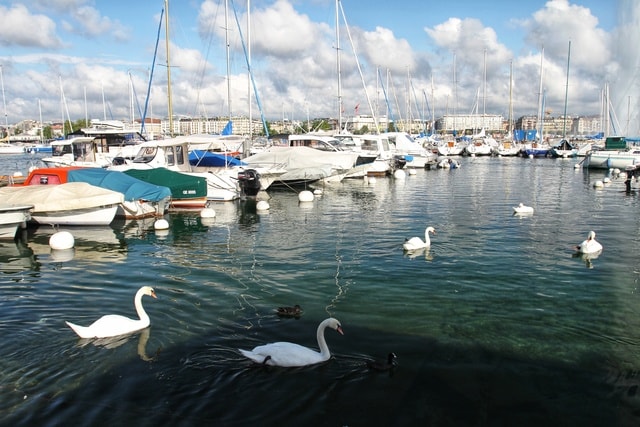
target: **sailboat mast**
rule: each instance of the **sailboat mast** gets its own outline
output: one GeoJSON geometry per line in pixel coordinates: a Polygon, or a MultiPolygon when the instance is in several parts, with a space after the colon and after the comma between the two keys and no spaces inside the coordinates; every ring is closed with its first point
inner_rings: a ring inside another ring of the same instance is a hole
{"type": "Polygon", "coordinates": [[[510,69],[509,92],[509,107],[508,116],[509,114],[508,123],[508,130],[510,138],[513,136],[513,104],[512,100],[513,86],[513,59],[510,63],[510,69]]]}
{"type": "Polygon", "coordinates": [[[543,74],[544,52],[544,47],[542,47],[541,54],[540,70],[539,93],[539,97],[538,116],[540,133],[539,135],[540,143],[542,143],[542,133],[544,117],[543,104],[543,74]]]}
{"type": "Polygon", "coordinates": [[[228,110],[229,122],[232,118],[232,106],[231,95],[230,72],[230,48],[229,35],[228,12],[228,0],[225,0],[225,33],[226,55],[227,81],[227,96],[228,110]]]}
{"type": "Polygon", "coordinates": [[[565,92],[564,115],[563,118],[563,139],[565,138],[566,134],[566,127],[567,105],[568,98],[569,76],[570,55],[571,49],[571,41],[569,41],[568,53],[567,62],[566,83],[565,92]]]}
{"type": "Polygon", "coordinates": [[[168,104],[169,126],[169,133],[172,137],[174,132],[173,123],[173,109],[172,105],[171,82],[171,75],[169,47],[169,17],[168,0],[165,0],[165,29],[166,57],[167,79],[167,88],[168,104]]]}
{"type": "Polygon", "coordinates": [[[7,136],[9,134],[8,131],[8,119],[6,103],[3,74],[2,69],[3,71],[2,65],[0,65],[0,81],[1,85],[3,102],[4,110],[5,124],[7,132],[7,136]]]}
{"type": "Polygon", "coordinates": [[[341,66],[340,49],[339,16],[339,4],[340,0],[336,0],[336,13],[335,20],[336,30],[335,28],[336,36],[336,50],[337,72],[337,86],[338,84],[337,93],[338,115],[338,131],[341,132],[342,130],[342,116],[343,108],[341,82],[341,66]]]}
{"type": "Polygon", "coordinates": [[[44,142],[43,131],[42,111],[41,105],[41,101],[39,98],[38,100],[39,117],[40,123],[40,142],[44,142]]]}
{"type": "MultiPolygon", "coordinates": [[[[251,1],[247,0],[247,58],[248,66],[247,81],[248,99],[249,133],[249,141],[253,141],[253,130],[252,107],[251,80],[251,20],[250,16],[251,6],[251,1]]],[[[248,147],[245,147],[245,153],[248,152],[248,147]]]]}

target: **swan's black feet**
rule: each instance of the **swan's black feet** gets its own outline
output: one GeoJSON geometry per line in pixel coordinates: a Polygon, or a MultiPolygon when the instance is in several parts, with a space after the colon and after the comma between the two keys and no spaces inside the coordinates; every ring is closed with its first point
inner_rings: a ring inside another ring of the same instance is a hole
{"type": "Polygon", "coordinates": [[[271,356],[269,355],[267,356],[266,356],[262,363],[264,365],[266,365],[268,360],[271,360],[271,356]]]}

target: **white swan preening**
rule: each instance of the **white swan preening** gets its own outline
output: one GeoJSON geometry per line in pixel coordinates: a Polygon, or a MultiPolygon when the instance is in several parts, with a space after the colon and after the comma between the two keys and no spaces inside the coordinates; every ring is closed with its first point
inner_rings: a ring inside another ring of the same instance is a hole
{"type": "Polygon", "coordinates": [[[334,318],[328,318],[321,322],[317,329],[317,339],[320,352],[314,350],[294,343],[286,342],[279,342],[267,344],[255,347],[252,351],[239,349],[244,356],[259,364],[264,364],[272,366],[289,367],[299,367],[316,364],[327,361],[331,355],[324,336],[325,329],[329,327],[335,330],[343,336],[343,333],[340,322],[334,318]]]}
{"type": "Polygon", "coordinates": [[[427,248],[431,245],[429,233],[436,233],[434,228],[430,226],[426,228],[425,233],[425,238],[424,242],[420,237],[414,237],[406,239],[403,245],[404,250],[411,251],[409,250],[414,250],[418,249],[427,248]]]}
{"type": "Polygon", "coordinates": [[[593,230],[588,233],[587,239],[580,244],[576,246],[577,252],[584,254],[592,254],[597,252],[602,251],[603,247],[599,242],[595,240],[596,233],[593,230]]]}
{"type": "Polygon", "coordinates": [[[87,327],[77,325],[67,321],[66,324],[72,329],[82,338],[104,338],[127,334],[146,328],[150,325],[150,319],[142,306],[142,295],[148,295],[156,299],[155,290],[149,286],[143,286],[137,292],[134,298],[134,303],[139,319],[133,319],[118,315],[105,315],[100,318],[87,327]]]}
{"type": "Polygon", "coordinates": [[[521,214],[532,214],[535,212],[534,211],[533,207],[527,206],[522,203],[519,203],[519,205],[515,207],[513,207],[514,213],[521,214]]]}

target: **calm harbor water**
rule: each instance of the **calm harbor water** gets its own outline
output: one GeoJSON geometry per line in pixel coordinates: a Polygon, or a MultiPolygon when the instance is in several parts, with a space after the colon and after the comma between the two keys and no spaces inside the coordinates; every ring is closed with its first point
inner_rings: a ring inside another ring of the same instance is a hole
{"type": "MultiPolygon", "coordinates": [[[[0,242],[0,424],[13,426],[56,425],[283,425],[363,426],[374,425],[492,425],[635,426],[640,424],[640,266],[640,201],[637,191],[626,195],[622,178],[596,190],[592,184],[605,176],[605,171],[574,169],[575,160],[504,158],[463,158],[460,170],[420,170],[402,180],[386,178],[370,184],[357,179],[326,187],[322,196],[307,205],[299,203],[295,192],[270,192],[270,211],[258,214],[252,201],[213,205],[218,216],[207,224],[195,213],[169,214],[170,231],[164,236],[155,232],[150,222],[118,222],[109,227],[70,230],[76,235],[75,254],[65,260],[51,255],[47,244],[50,227],[26,230],[16,242],[0,242]],[[341,321],[345,336],[329,330],[325,334],[334,358],[315,367],[287,369],[253,365],[236,350],[283,339],[316,348],[315,329],[329,315],[341,321]],[[119,339],[79,340],[63,321],[88,324],[105,313],[134,316],[133,295],[140,285],[153,285],[159,298],[142,300],[153,324],[142,332],[119,339]],[[573,247],[584,239],[594,229],[605,250],[596,260],[574,257],[573,247]],[[421,236],[429,225],[436,229],[431,249],[414,255],[402,252],[404,237],[421,236]],[[384,359],[390,351],[398,355],[398,367],[391,372],[370,372],[365,365],[367,358],[384,359]],[[279,318],[274,311],[278,306],[300,304],[305,312],[298,318],[279,318]],[[521,202],[535,207],[533,216],[514,216],[512,207],[521,202]]],[[[6,175],[32,158],[0,158],[6,175]]]]}

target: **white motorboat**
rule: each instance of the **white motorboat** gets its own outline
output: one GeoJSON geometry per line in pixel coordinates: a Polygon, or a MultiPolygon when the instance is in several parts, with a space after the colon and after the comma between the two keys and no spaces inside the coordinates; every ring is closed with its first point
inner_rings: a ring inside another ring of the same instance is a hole
{"type": "Polygon", "coordinates": [[[72,182],[55,185],[37,185],[17,186],[0,188],[0,198],[6,203],[10,204],[33,205],[30,222],[40,224],[63,225],[107,225],[112,222],[120,205],[125,201],[122,193],[98,187],[82,182],[72,182]]]}
{"type": "Polygon", "coordinates": [[[0,239],[14,239],[18,228],[22,227],[26,227],[26,223],[32,218],[30,213],[33,208],[33,205],[27,204],[12,204],[2,203],[0,206],[0,239]]]}
{"type": "Polygon", "coordinates": [[[605,139],[605,145],[604,150],[593,150],[588,153],[583,161],[585,166],[589,168],[604,169],[617,168],[623,170],[628,167],[640,164],[640,147],[633,146],[631,147],[628,146],[625,138],[620,136],[610,136],[605,139]]]}
{"type": "Polygon", "coordinates": [[[415,140],[412,136],[405,132],[388,132],[383,134],[388,138],[390,143],[394,148],[395,154],[403,156],[406,161],[405,167],[410,168],[426,168],[436,164],[437,155],[423,147],[423,145],[415,140]]]}

